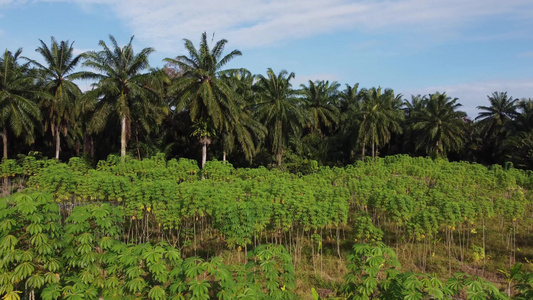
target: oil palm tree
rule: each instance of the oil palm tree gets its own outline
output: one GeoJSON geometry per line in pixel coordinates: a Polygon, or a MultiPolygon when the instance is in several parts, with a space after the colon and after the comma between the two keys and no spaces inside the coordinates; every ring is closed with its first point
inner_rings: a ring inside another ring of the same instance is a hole
{"type": "Polygon", "coordinates": [[[508,126],[509,130],[509,135],[502,143],[503,156],[514,163],[518,167],[528,169],[533,169],[533,99],[522,99],[516,104],[517,111],[514,120],[510,121],[508,126]]]}
{"type": "MultiPolygon", "coordinates": [[[[23,49],[18,49],[14,54],[6,49],[3,55],[0,59],[0,123],[3,147],[3,157],[8,158],[8,137],[10,133],[18,137],[24,133],[24,138],[26,142],[33,143],[33,132],[40,116],[40,111],[37,104],[32,100],[33,79],[29,73],[29,63],[19,64],[18,60],[23,49]]],[[[33,94],[40,94],[34,91],[33,94]]]]}
{"type": "Polygon", "coordinates": [[[311,121],[310,127],[312,132],[314,130],[319,130],[323,138],[325,134],[332,132],[339,122],[339,110],[335,105],[335,104],[339,95],[338,88],[341,85],[336,82],[329,83],[329,81],[314,81],[309,80],[308,86],[301,84],[301,92],[304,98],[306,105],[305,104],[307,110],[310,115],[311,121]]]}
{"type": "Polygon", "coordinates": [[[295,74],[283,70],[276,75],[270,67],[267,71],[267,76],[258,75],[258,82],[254,85],[260,99],[259,102],[254,106],[254,110],[257,117],[267,128],[268,132],[267,138],[270,144],[271,149],[276,158],[278,166],[282,166],[282,157],[284,152],[287,148],[291,137],[299,137],[303,127],[310,118],[306,115],[298,98],[296,97],[298,93],[293,89],[290,80],[294,78],[295,74]]]}
{"type": "Polygon", "coordinates": [[[502,155],[503,148],[502,147],[506,139],[511,133],[509,131],[511,122],[517,115],[517,105],[518,99],[514,99],[505,92],[493,92],[491,96],[487,96],[491,106],[478,106],[477,108],[481,111],[475,119],[479,121],[475,124],[480,127],[482,141],[482,150],[480,154],[492,163],[503,163],[501,158],[506,155],[502,155]]]}
{"type": "Polygon", "coordinates": [[[352,86],[348,84],[345,85],[345,89],[339,94],[337,106],[342,114],[350,110],[350,105],[354,105],[358,106],[361,99],[361,94],[359,88],[359,83],[356,83],[352,86]]]}
{"type": "Polygon", "coordinates": [[[456,98],[452,99],[444,93],[436,93],[431,95],[423,101],[423,108],[412,113],[413,122],[411,128],[418,138],[417,139],[415,148],[418,150],[423,148],[427,154],[434,154],[437,156],[446,155],[447,151],[460,150],[464,142],[464,134],[466,113],[457,110],[461,105],[456,98]]]}
{"type": "MultiPolygon", "coordinates": [[[[177,110],[187,110],[192,121],[197,123],[203,130],[194,132],[213,132],[220,135],[225,130],[232,130],[228,127],[229,123],[239,119],[242,112],[238,104],[237,95],[225,79],[223,75],[233,70],[224,70],[223,67],[234,58],[241,55],[240,50],[234,50],[227,54],[223,54],[227,40],[221,39],[211,49],[205,31],[201,37],[198,50],[190,40],[184,38],[184,44],[189,56],[181,55],[176,58],[165,58],[166,62],[177,67],[182,75],[176,78],[169,92],[176,98],[175,105],[177,110]],[[204,127],[212,127],[209,129],[204,127]]],[[[202,161],[205,161],[206,149],[211,142],[213,135],[208,136],[198,136],[203,149],[202,161]]],[[[240,126],[240,123],[235,123],[231,126],[240,126]]]]}
{"type": "Polygon", "coordinates": [[[76,120],[74,114],[76,103],[76,99],[82,94],[79,88],[72,80],[79,78],[81,73],[73,71],[82,59],[82,55],[74,55],[73,43],[66,41],[57,42],[54,37],[51,37],[51,43],[50,47],[40,39],[41,46],[35,50],[42,55],[45,63],[42,64],[34,60],[28,59],[32,64],[37,65],[38,71],[38,79],[43,86],[44,90],[53,96],[49,98],[44,98],[41,102],[47,121],[44,125],[49,125],[50,130],[55,140],[55,158],[59,160],[59,155],[61,148],[61,134],[66,136],[69,129],[76,120]]]}
{"type": "Polygon", "coordinates": [[[403,102],[402,108],[404,113],[404,121],[401,128],[404,128],[403,137],[403,150],[412,155],[416,155],[416,147],[418,139],[417,133],[412,130],[412,125],[417,121],[413,117],[420,113],[422,109],[424,109],[427,102],[427,97],[425,94],[424,96],[420,95],[411,95],[410,101],[406,99],[403,102]]]}
{"type": "Polygon", "coordinates": [[[249,71],[244,69],[225,71],[222,77],[227,83],[233,91],[238,107],[238,115],[230,114],[225,116],[223,126],[221,137],[223,146],[223,161],[226,161],[226,155],[233,151],[238,144],[247,161],[251,161],[257,150],[259,145],[266,135],[267,131],[265,127],[259,121],[252,117],[252,113],[249,109],[256,99],[252,89],[255,76],[249,71]]]}
{"type": "Polygon", "coordinates": [[[402,129],[400,125],[403,116],[399,108],[401,104],[401,94],[395,96],[393,90],[386,88],[383,92],[380,87],[362,91],[362,100],[360,106],[360,110],[358,115],[360,123],[358,134],[359,139],[362,144],[362,158],[364,161],[366,145],[370,145],[372,158],[375,158],[378,148],[389,142],[392,133],[401,133],[402,129]]]}
{"type": "Polygon", "coordinates": [[[359,91],[359,83],[355,83],[353,86],[348,84],[345,85],[345,89],[340,92],[337,105],[340,111],[340,130],[338,135],[340,148],[338,149],[338,153],[342,153],[342,155],[347,162],[353,162],[355,158],[358,144],[358,130],[360,122],[359,118],[358,118],[361,106],[361,102],[362,94],[360,89],[359,91]]]}
{"type": "Polygon", "coordinates": [[[131,125],[134,112],[136,108],[142,107],[145,117],[158,106],[163,105],[157,89],[153,88],[156,77],[149,69],[148,56],[154,52],[154,48],[144,48],[139,52],[135,54],[132,43],[134,37],[132,36],[127,44],[121,48],[114,37],[110,34],[111,48],[102,40],[98,43],[103,49],[99,51],[90,51],[85,54],[86,60],[83,65],[93,69],[98,72],[85,72],[83,77],[97,80],[93,90],[86,93],[87,97],[95,101],[95,110],[90,124],[91,131],[101,131],[112,115],[119,118],[121,131],[120,148],[121,158],[126,155],[127,144],[131,134],[131,125]]]}
{"type": "Polygon", "coordinates": [[[484,127],[487,132],[492,132],[496,131],[502,128],[509,121],[513,119],[517,116],[517,105],[518,99],[514,99],[510,96],[507,95],[507,92],[493,92],[491,96],[487,96],[491,106],[479,106],[476,108],[482,110],[474,120],[480,120],[484,127]]]}

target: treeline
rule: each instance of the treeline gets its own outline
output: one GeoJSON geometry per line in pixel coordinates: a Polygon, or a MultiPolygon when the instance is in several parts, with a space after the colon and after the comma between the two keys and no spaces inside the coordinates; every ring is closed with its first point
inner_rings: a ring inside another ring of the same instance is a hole
{"type": "Polygon", "coordinates": [[[75,55],[72,42],[51,40],[50,45],[41,40],[37,51],[42,62],[24,57],[21,49],[13,52],[6,50],[0,60],[0,125],[4,157],[13,158],[20,153],[67,159],[74,156],[84,156],[94,163],[110,154],[130,155],[141,159],[163,152],[168,157],[202,158],[202,167],[207,157],[231,161],[237,166],[276,165],[296,169],[314,160],[320,165],[341,166],[371,157],[399,154],[440,157],[490,164],[511,162],[517,167],[529,169],[533,168],[533,101],[529,99],[518,100],[503,92],[496,92],[488,96],[488,106],[478,106],[479,114],[472,121],[460,110],[459,100],[442,93],[412,96],[410,100],[390,89],[374,88],[360,88],[357,84],[341,86],[338,82],[311,81],[296,88],[292,84],[295,74],[284,71],[267,70],[266,74],[255,75],[243,68],[225,69],[225,65],[241,54],[239,50],[224,53],[227,40],[221,40],[210,46],[204,32],[197,49],[190,40],[185,40],[186,55],[165,59],[167,65],[162,69],[149,69],[149,56],[155,50],[148,47],[135,52],[131,41],[121,47],[112,35],[109,42],[99,41],[100,50],[75,55]],[[83,92],[76,83],[80,78],[94,82],[89,90],[83,92]]]}

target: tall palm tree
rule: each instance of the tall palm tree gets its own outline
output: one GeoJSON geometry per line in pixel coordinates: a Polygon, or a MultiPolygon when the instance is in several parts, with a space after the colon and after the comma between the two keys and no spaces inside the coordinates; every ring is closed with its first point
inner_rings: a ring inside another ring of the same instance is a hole
{"type": "MultiPolygon", "coordinates": [[[[29,64],[20,64],[17,62],[23,49],[19,48],[15,53],[5,50],[3,55],[0,59],[0,124],[3,147],[3,157],[8,158],[8,137],[10,132],[18,137],[24,132],[24,139],[29,143],[33,143],[33,132],[40,116],[40,111],[37,104],[29,97],[33,96],[29,92],[33,90],[33,79],[29,75],[29,64]]],[[[33,94],[39,94],[34,91],[33,94]]]]}
{"type": "Polygon", "coordinates": [[[226,161],[226,154],[231,153],[237,144],[247,160],[251,161],[253,156],[256,152],[259,144],[264,138],[267,132],[266,128],[257,120],[252,117],[252,113],[249,109],[256,99],[252,89],[255,77],[251,72],[245,69],[225,71],[221,77],[233,91],[238,107],[237,111],[238,115],[229,114],[225,116],[221,135],[223,147],[223,161],[226,161]]]}
{"type": "MultiPolygon", "coordinates": [[[[237,56],[241,55],[240,50],[234,50],[223,56],[223,51],[228,40],[223,39],[216,42],[213,48],[208,45],[207,33],[203,32],[198,50],[190,40],[184,39],[186,49],[190,56],[181,55],[176,58],[166,58],[165,62],[178,67],[182,75],[176,78],[170,93],[176,96],[175,106],[177,110],[188,110],[191,120],[200,124],[207,124],[217,133],[221,133],[228,120],[224,118],[238,119],[240,114],[236,99],[237,96],[222,77],[223,73],[231,71],[222,69],[227,63],[237,56]]],[[[206,148],[212,137],[200,136],[199,138],[203,149],[201,153],[206,153],[206,148]]],[[[203,154],[202,161],[206,161],[203,154]]]]}
{"type": "Polygon", "coordinates": [[[28,59],[32,64],[37,65],[38,71],[38,79],[43,86],[43,89],[49,93],[53,97],[43,99],[41,105],[45,111],[47,122],[44,124],[49,125],[53,137],[55,137],[55,158],[59,160],[59,155],[61,147],[61,143],[60,134],[66,136],[69,129],[76,120],[74,113],[77,98],[81,95],[80,88],[72,81],[80,77],[80,72],[73,72],[82,58],[82,55],[74,55],[73,43],[66,41],[57,42],[54,37],[51,37],[51,43],[50,47],[40,39],[41,46],[35,50],[41,55],[46,63],[42,64],[34,60],[28,59]]]}
{"type": "Polygon", "coordinates": [[[364,91],[360,107],[359,116],[360,121],[359,134],[359,139],[362,144],[362,158],[364,161],[365,151],[365,146],[371,144],[372,158],[375,158],[378,148],[388,143],[391,138],[391,133],[399,133],[402,131],[400,124],[403,116],[399,108],[401,104],[401,94],[395,96],[393,90],[387,88],[383,92],[380,86],[379,88],[373,88],[364,91]]]}
{"type": "Polygon", "coordinates": [[[329,83],[329,81],[314,81],[309,80],[308,86],[301,84],[301,92],[304,97],[306,109],[310,115],[311,121],[310,127],[312,132],[314,130],[319,130],[322,137],[326,134],[332,132],[339,122],[339,110],[335,105],[336,102],[339,95],[338,88],[341,85],[336,82],[329,83]]]}
{"type": "Polygon", "coordinates": [[[345,89],[339,94],[337,106],[342,114],[348,111],[352,105],[359,106],[359,103],[361,99],[361,94],[359,88],[359,83],[355,83],[352,87],[348,84],[345,85],[345,89]]]}
{"type": "Polygon", "coordinates": [[[477,106],[481,111],[475,119],[479,121],[475,124],[481,129],[482,147],[482,151],[480,154],[488,159],[488,162],[495,163],[497,162],[502,163],[501,158],[505,155],[502,155],[504,141],[510,133],[509,131],[511,122],[517,115],[517,105],[518,99],[514,99],[505,92],[493,92],[491,96],[487,96],[491,106],[477,106]]]}
{"type": "Polygon", "coordinates": [[[513,119],[517,116],[517,105],[518,99],[514,99],[510,96],[507,96],[507,92],[493,92],[491,96],[487,96],[491,106],[479,106],[476,108],[482,110],[475,119],[480,121],[484,126],[485,131],[487,135],[493,133],[495,134],[504,127],[507,122],[513,119]]]}
{"type": "Polygon", "coordinates": [[[533,99],[522,99],[516,104],[517,112],[513,120],[509,124],[509,137],[505,139],[502,143],[503,156],[514,163],[518,167],[529,169],[533,169],[533,99]]]}
{"type": "Polygon", "coordinates": [[[156,77],[152,72],[147,72],[149,66],[148,57],[155,49],[147,47],[135,54],[132,44],[134,36],[130,38],[129,43],[121,47],[114,37],[110,34],[111,48],[102,40],[98,43],[103,49],[99,51],[90,51],[85,54],[86,60],[83,65],[99,72],[87,72],[83,74],[84,77],[98,80],[93,89],[85,94],[96,102],[96,107],[91,122],[92,131],[101,131],[111,116],[116,116],[120,121],[121,134],[120,143],[120,154],[123,158],[126,154],[127,143],[131,135],[131,125],[135,108],[142,107],[143,115],[149,116],[149,112],[163,105],[157,90],[153,88],[156,77]]]}
{"type": "Polygon", "coordinates": [[[424,109],[427,102],[427,97],[425,94],[424,96],[420,95],[411,95],[411,100],[404,100],[402,107],[404,114],[404,121],[401,128],[404,128],[403,137],[403,147],[404,151],[412,155],[416,155],[416,148],[417,142],[419,137],[415,131],[411,130],[416,120],[416,119],[412,117],[418,114],[424,109]]]}
{"type": "Polygon", "coordinates": [[[444,155],[451,150],[459,150],[464,142],[464,134],[466,113],[457,110],[461,105],[456,98],[452,99],[444,93],[436,93],[431,95],[423,101],[424,108],[413,112],[413,122],[410,128],[418,135],[416,149],[424,148],[427,154],[434,154],[438,156],[444,155]]]}
{"type": "Polygon", "coordinates": [[[259,103],[254,106],[255,112],[258,118],[268,129],[268,138],[273,154],[275,154],[278,166],[281,166],[283,153],[287,149],[290,137],[299,137],[303,127],[309,119],[302,108],[301,104],[296,96],[297,92],[293,89],[290,80],[294,78],[295,74],[282,70],[277,76],[272,69],[268,68],[266,77],[262,75],[258,75],[258,81],[255,86],[255,88],[260,98],[259,103]]]}
{"type": "Polygon", "coordinates": [[[360,115],[362,93],[359,89],[359,83],[355,83],[353,86],[346,84],[344,89],[339,96],[337,106],[340,111],[340,135],[337,136],[341,139],[340,144],[344,144],[339,148],[338,152],[342,153],[347,162],[353,162],[356,156],[355,154],[358,143],[358,130],[360,123],[358,116],[360,115]],[[346,153],[350,154],[346,157],[346,153]]]}

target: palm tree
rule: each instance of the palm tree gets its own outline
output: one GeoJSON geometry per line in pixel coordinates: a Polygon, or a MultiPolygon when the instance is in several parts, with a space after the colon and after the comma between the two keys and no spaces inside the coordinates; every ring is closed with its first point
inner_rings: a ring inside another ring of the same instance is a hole
{"type": "Polygon", "coordinates": [[[310,127],[312,132],[314,129],[319,130],[323,139],[325,133],[331,133],[333,130],[339,123],[339,110],[335,105],[335,104],[339,95],[338,88],[341,85],[336,82],[329,83],[329,81],[318,81],[314,82],[309,79],[308,86],[301,84],[301,93],[303,94],[305,101],[307,110],[311,118],[311,122],[310,127]]]}
{"type": "Polygon", "coordinates": [[[337,107],[339,108],[341,113],[344,113],[350,110],[354,104],[357,108],[361,99],[361,94],[359,88],[359,83],[356,83],[352,86],[345,84],[346,88],[339,94],[337,107]]]}
{"type": "Polygon", "coordinates": [[[154,48],[145,48],[135,55],[132,44],[133,35],[127,45],[120,47],[115,38],[110,34],[111,48],[102,40],[98,43],[103,49],[99,51],[92,51],[85,54],[86,60],[83,65],[97,71],[98,73],[89,72],[83,73],[84,77],[98,80],[93,89],[85,94],[96,102],[96,107],[91,122],[91,130],[97,132],[102,130],[112,114],[120,120],[121,135],[120,142],[120,154],[122,158],[126,155],[127,143],[131,134],[131,126],[134,110],[141,108],[142,114],[137,114],[137,117],[145,116],[149,117],[151,112],[163,105],[156,88],[153,88],[158,78],[151,72],[143,72],[149,69],[148,56],[154,52],[154,48]]]}
{"type": "Polygon", "coordinates": [[[358,129],[360,125],[360,121],[358,117],[360,114],[362,93],[359,89],[359,84],[355,83],[353,86],[346,84],[344,89],[339,96],[339,102],[337,105],[340,111],[340,133],[341,143],[344,144],[343,149],[339,149],[340,152],[344,154],[349,153],[347,162],[354,162],[358,137],[358,129]]]}
{"type": "Polygon", "coordinates": [[[55,140],[55,158],[59,160],[60,146],[61,142],[60,135],[66,136],[69,128],[76,120],[74,113],[77,98],[81,95],[80,88],[72,81],[80,77],[80,72],[73,73],[75,68],[81,60],[82,54],[74,56],[73,42],[65,41],[58,42],[52,36],[50,48],[40,39],[41,46],[35,50],[41,54],[45,61],[44,65],[34,60],[28,59],[32,64],[37,65],[38,71],[38,79],[43,85],[44,90],[48,92],[53,97],[43,99],[41,104],[46,112],[47,123],[49,123],[50,129],[55,140]]]}
{"type": "Polygon", "coordinates": [[[487,132],[493,132],[496,130],[500,129],[509,121],[513,119],[517,116],[517,105],[518,99],[514,99],[510,96],[507,96],[507,92],[493,92],[491,96],[487,96],[488,99],[491,105],[487,107],[488,106],[479,106],[476,108],[482,110],[474,120],[480,120],[480,122],[486,126],[484,126],[487,132]]]}
{"type": "Polygon", "coordinates": [[[418,139],[417,133],[415,131],[411,130],[413,125],[416,121],[413,117],[420,113],[422,109],[424,109],[427,102],[427,96],[423,96],[419,95],[411,95],[411,101],[404,100],[402,107],[404,114],[404,121],[401,127],[405,129],[403,135],[403,145],[404,151],[412,155],[416,155],[416,151],[415,151],[418,139]]]}
{"type": "Polygon", "coordinates": [[[400,133],[402,130],[400,126],[400,122],[403,116],[399,108],[401,104],[401,94],[394,96],[393,90],[387,88],[383,93],[381,87],[364,90],[360,107],[359,116],[360,124],[358,137],[362,144],[362,158],[364,162],[365,150],[365,146],[371,144],[372,158],[375,158],[376,154],[378,148],[388,143],[391,138],[391,133],[400,133]]]}
{"type": "Polygon", "coordinates": [[[480,126],[481,131],[482,145],[482,151],[481,155],[487,157],[490,162],[498,162],[503,163],[503,161],[498,161],[502,156],[502,146],[506,138],[510,133],[508,129],[510,123],[517,115],[517,105],[518,99],[514,99],[505,92],[494,92],[491,96],[487,96],[491,106],[477,106],[481,111],[475,119],[480,121],[476,125],[480,126]]]}
{"type": "Polygon", "coordinates": [[[224,72],[221,78],[223,78],[233,91],[237,101],[239,115],[229,115],[225,116],[221,135],[223,147],[223,161],[226,161],[226,155],[233,151],[236,145],[239,145],[247,160],[251,161],[257,150],[258,146],[266,135],[267,131],[265,127],[257,120],[253,118],[249,109],[256,99],[252,89],[255,77],[251,72],[245,69],[241,69],[224,72]]]}
{"type": "Polygon", "coordinates": [[[531,169],[533,168],[533,99],[522,99],[516,104],[517,112],[513,120],[508,123],[509,131],[509,137],[502,142],[502,149],[505,153],[504,157],[515,163],[515,165],[522,168],[531,169]]]}
{"type": "Polygon", "coordinates": [[[302,128],[309,119],[302,108],[297,97],[297,92],[293,90],[290,80],[294,78],[295,74],[282,70],[277,76],[270,67],[267,71],[267,76],[259,75],[255,88],[260,98],[259,103],[254,106],[255,112],[258,118],[268,129],[268,139],[273,153],[276,157],[277,164],[281,167],[283,153],[287,148],[290,137],[299,137],[302,128]]]}
{"type": "MultiPolygon", "coordinates": [[[[29,98],[30,92],[33,88],[33,79],[29,75],[29,63],[20,65],[17,61],[22,51],[21,47],[14,54],[6,49],[3,56],[0,59],[0,123],[3,147],[3,156],[6,160],[8,156],[8,141],[9,131],[17,137],[24,133],[25,140],[29,143],[33,143],[33,133],[35,125],[40,117],[40,111],[37,104],[29,98]]],[[[36,92],[31,93],[43,96],[36,92]]]]}
{"type": "MultiPolygon", "coordinates": [[[[222,69],[227,63],[237,56],[241,55],[240,50],[234,50],[223,57],[223,53],[227,40],[223,39],[217,42],[211,50],[207,41],[207,34],[203,32],[198,50],[190,40],[184,39],[189,56],[181,55],[174,59],[170,58],[164,59],[167,63],[177,66],[180,71],[181,75],[176,78],[170,92],[176,96],[175,106],[177,110],[188,110],[191,120],[201,125],[211,127],[214,132],[220,134],[229,122],[239,119],[241,112],[239,108],[237,97],[222,75],[232,71],[222,69]]],[[[203,151],[202,161],[206,161],[206,146],[211,143],[212,136],[199,136],[203,151]]],[[[198,132],[208,132],[212,130],[206,130],[198,132]]]]}
{"type": "Polygon", "coordinates": [[[411,128],[418,137],[417,140],[416,150],[423,148],[427,154],[444,155],[451,150],[459,150],[464,142],[464,134],[466,113],[456,110],[462,105],[458,103],[458,98],[451,99],[444,93],[440,94],[438,92],[423,100],[423,108],[419,110],[413,111],[413,121],[411,128]]]}

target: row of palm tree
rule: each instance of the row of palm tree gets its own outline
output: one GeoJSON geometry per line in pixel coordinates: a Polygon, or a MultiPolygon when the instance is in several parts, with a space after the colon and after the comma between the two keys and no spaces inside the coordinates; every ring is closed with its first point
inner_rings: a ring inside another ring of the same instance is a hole
{"type": "Polygon", "coordinates": [[[149,69],[149,56],[155,49],[147,47],[136,53],[132,47],[133,36],[125,46],[120,46],[113,36],[109,37],[111,44],[100,41],[101,50],[75,55],[72,42],[51,40],[50,46],[42,41],[36,50],[42,57],[43,63],[21,56],[21,48],[14,53],[6,50],[0,62],[0,123],[4,157],[8,158],[8,146],[12,143],[15,149],[26,149],[23,144],[35,144],[30,148],[40,150],[48,142],[55,145],[55,158],[59,160],[61,149],[68,149],[76,155],[115,152],[116,140],[120,140],[119,155],[147,156],[156,150],[175,155],[192,155],[198,141],[202,149],[201,166],[205,165],[209,147],[211,153],[221,154],[223,160],[232,153],[236,161],[250,165],[272,163],[280,168],[285,160],[314,159],[323,164],[343,164],[387,154],[433,155],[489,163],[512,161],[525,168],[532,168],[533,146],[533,103],[531,99],[520,101],[498,91],[489,96],[490,106],[479,106],[480,114],[472,121],[460,110],[461,104],[444,93],[414,96],[409,100],[389,89],[376,88],[360,89],[358,84],[348,85],[341,92],[339,82],[311,81],[296,88],[291,85],[296,75],[283,70],[277,73],[269,68],[265,75],[254,75],[244,68],[224,69],[229,62],[242,54],[238,49],[224,53],[227,40],[220,40],[211,46],[204,32],[197,49],[188,38],[184,43],[187,54],[165,59],[167,65],[162,69],[149,69]],[[93,80],[92,89],[82,92],[76,83],[77,78],[93,80]]]}

